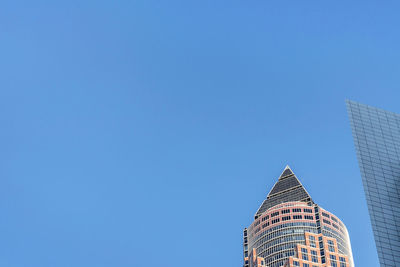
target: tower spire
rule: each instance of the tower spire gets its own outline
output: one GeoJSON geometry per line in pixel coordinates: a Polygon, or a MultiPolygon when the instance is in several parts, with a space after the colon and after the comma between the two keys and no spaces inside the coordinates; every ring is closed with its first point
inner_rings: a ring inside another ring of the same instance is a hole
{"type": "Polygon", "coordinates": [[[290,167],[288,166],[290,165],[286,165],[285,169],[284,169],[279,178],[280,181],[281,179],[294,174],[290,167]]]}
{"type": "Polygon", "coordinates": [[[314,203],[306,190],[295,175],[289,166],[287,165],[284,169],[279,178],[258,210],[255,216],[256,218],[268,209],[278,204],[291,201],[300,201],[305,202],[311,205],[314,203]]]}

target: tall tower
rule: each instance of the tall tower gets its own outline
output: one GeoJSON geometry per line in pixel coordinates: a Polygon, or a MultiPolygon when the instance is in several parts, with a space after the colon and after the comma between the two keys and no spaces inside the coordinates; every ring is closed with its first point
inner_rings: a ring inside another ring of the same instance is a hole
{"type": "Polygon", "coordinates": [[[369,106],[346,100],[347,108],[350,119],[352,131],[365,193],[380,264],[384,267],[389,267],[400,266],[400,115],[369,106]]]}
{"type": "Polygon", "coordinates": [[[339,218],[315,204],[290,167],[286,166],[279,178],[256,213],[253,222],[249,227],[244,229],[243,236],[244,260],[244,267],[251,267],[253,263],[250,258],[265,259],[264,264],[259,266],[274,267],[285,266],[327,266],[354,267],[348,231],[339,218]],[[331,242],[329,246],[324,243],[331,242]],[[301,263],[305,265],[295,265],[301,263]]]}

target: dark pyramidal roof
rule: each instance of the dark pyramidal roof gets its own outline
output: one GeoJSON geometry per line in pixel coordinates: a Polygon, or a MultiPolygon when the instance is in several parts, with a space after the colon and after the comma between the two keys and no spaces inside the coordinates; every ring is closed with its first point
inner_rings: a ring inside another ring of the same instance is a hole
{"type": "Polygon", "coordinates": [[[285,202],[296,201],[300,201],[308,203],[310,205],[314,203],[309,195],[303,186],[292,171],[289,166],[286,166],[279,178],[270,192],[256,213],[255,218],[259,216],[268,209],[274,206],[285,202]]]}

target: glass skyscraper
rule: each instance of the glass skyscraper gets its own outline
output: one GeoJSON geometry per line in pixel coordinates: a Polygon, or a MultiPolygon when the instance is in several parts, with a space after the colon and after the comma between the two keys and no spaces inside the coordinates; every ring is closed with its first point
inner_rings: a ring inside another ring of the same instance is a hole
{"type": "Polygon", "coordinates": [[[400,115],[355,102],[346,100],[347,109],[350,119],[355,146],[370,216],[380,263],[382,267],[396,267],[400,266],[400,115]]]}

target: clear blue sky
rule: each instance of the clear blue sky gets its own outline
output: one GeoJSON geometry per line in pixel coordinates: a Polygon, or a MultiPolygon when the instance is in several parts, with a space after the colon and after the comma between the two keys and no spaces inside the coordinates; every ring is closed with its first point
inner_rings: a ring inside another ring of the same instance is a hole
{"type": "Polygon", "coordinates": [[[241,229],[250,224],[254,214],[286,164],[290,165],[316,202],[342,219],[349,229],[356,266],[377,267],[378,262],[344,101],[346,98],[400,113],[400,21],[398,1],[364,1],[200,0],[144,0],[140,1],[22,1],[3,1],[0,10],[0,119],[1,123],[0,236],[0,266],[15,267],[126,267],[158,266],[167,267],[242,266],[241,229]]]}

